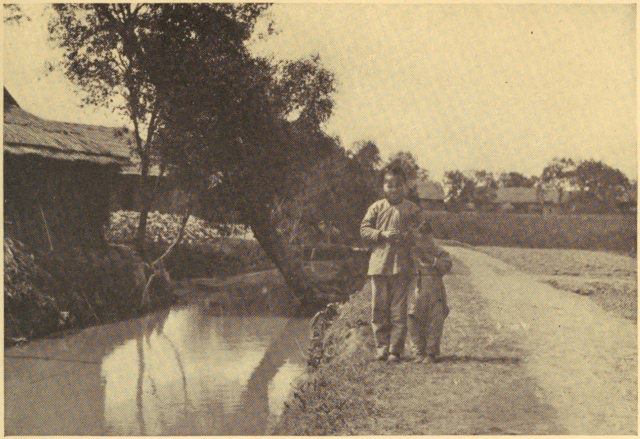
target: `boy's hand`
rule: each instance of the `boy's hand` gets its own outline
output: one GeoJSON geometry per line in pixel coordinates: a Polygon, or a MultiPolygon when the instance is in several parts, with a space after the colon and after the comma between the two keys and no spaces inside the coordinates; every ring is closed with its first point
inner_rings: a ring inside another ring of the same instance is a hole
{"type": "Polygon", "coordinates": [[[391,242],[397,242],[402,237],[401,233],[396,230],[392,229],[392,230],[387,231],[383,231],[379,234],[383,239],[384,240],[391,242]]]}

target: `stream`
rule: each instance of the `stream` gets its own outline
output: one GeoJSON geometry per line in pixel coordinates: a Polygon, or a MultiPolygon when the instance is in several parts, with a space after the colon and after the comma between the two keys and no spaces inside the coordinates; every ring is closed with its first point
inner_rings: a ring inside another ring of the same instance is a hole
{"type": "MultiPolygon", "coordinates": [[[[309,335],[309,319],[281,316],[265,307],[259,312],[254,309],[234,314],[220,310],[225,306],[219,297],[247,289],[237,282],[226,282],[213,291],[196,283],[189,305],[176,307],[132,320],[92,327],[60,338],[36,340],[25,345],[5,349],[5,435],[263,435],[269,423],[277,420],[295,381],[305,373],[306,361],[304,357],[309,335]]],[[[281,284],[268,273],[263,273],[247,283],[263,294],[281,284]]]]}

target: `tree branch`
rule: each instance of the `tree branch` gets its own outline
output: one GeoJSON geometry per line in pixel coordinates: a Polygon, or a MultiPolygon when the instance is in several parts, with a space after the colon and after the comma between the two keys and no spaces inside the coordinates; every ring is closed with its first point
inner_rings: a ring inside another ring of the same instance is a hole
{"type": "Polygon", "coordinates": [[[147,130],[147,137],[146,142],[149,146],[155,133],[159,111],[156,106],[152,112],[147,130]]]}
{"type": "Polygon", "coordinates": [[[192,208],[191,195],[189,192],[187,205],[187,209],[183,218],[181,224],[178,234],[173,242],[161,256],[153,262],[151,264],[152,268],[156,266],[164,260],[171,252],[176,245],[179,244],[183,237],[186,226],[191,215],[192,208]]]}
{"type": "Polygon", "coordinates": [[[131,117],[134,127],[134,132],[136,140],[136,150],[140,158],[141,162],[141,172],[143,172],[144,165],[146,154],[140,134],[139,124],[137,110],[136,112],[137,105],[133,103],[136,99],[129,88],[129,95],[130,93],[129,101],[129,105],[131,113],[131,117]]]}

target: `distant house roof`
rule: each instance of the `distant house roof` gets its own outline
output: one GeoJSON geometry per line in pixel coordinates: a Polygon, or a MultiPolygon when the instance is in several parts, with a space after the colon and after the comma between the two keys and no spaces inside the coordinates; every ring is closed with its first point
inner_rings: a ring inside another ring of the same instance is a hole
{"type": "Polygon", "coordinates": [[[53,121],[40,118],[22,109],[5,88],[4,93],[4,128],[3,141],[4,151],[16,154],[33,154],[49,158],[76,161],[86,161],[103,164],[115,163],[126,164],[130,161],[130,152],[134,141],[132,135],[124,129],[109,127],[53,121]]]}
{"type": "Polygon", "coordinates": [[[423,179],[421,179],[416,182],[416,187],[419,198],[425,200],[445,200],[445,194],[442,186],[438,183],[430,181],[423,179]]]}
{"type": "MultiPolygon", "coordinates": [[[[537,188],[521,188],[523,187],[506,188],[502,187],[497,189],[496,196],[496,201],[499,203],[520,204],[538,203],[540,201],[537,188]]],[[[549,202],[557,204],[559,199],[559,193],[557,189],[549,189],[543,191],[540,195],[542,196],[545,202],[549,202]]]]}

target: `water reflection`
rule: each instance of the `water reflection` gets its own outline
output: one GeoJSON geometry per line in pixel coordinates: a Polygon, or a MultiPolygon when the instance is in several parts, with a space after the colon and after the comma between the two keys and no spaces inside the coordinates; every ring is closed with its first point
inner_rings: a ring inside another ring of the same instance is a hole
{"type": "Polygon", "coordinates": [[[298,345],[305,346],[308,335],[308,320],[266,316],[211,316],[205,302],[152,315],[131,321],[91,328],[74,335],[55,340],[44,340],[5,350],[5,434],[162,435],[262,434],[269,419],[279,414],[292,381],[303,373],[305,361],[298,345]]]}

